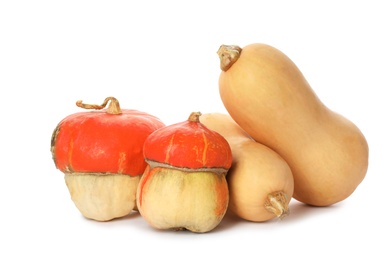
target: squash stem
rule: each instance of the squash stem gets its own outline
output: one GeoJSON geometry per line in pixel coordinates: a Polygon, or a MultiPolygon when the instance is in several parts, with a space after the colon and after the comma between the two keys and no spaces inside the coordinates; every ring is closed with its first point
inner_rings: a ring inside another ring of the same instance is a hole
{"type": "Polygon", "coordinates": [[[196,122],[198,123],[200,122],[199,117],[202,115],[201,112],[192,112],[189,117],[188,120],[188,121],[192,122],[196,122]]]}
{"type": "Polygon", "coordinates": [[[107,97],[101,105],[92,104],[88,104],[82,103],[82,100],[78,100],[76,103],[77,106],[86,109],[93,109],[100,110],[106,107],[107,103],[110,101],[111,101],[107,109],[107,113],[112,114],[120,114],[122,113],[119,102],[116,98],[112,97],[107,97]]]}
{"type": "Polygon", "coordinates": [[[282,219],[289,214],[289,209],[288,205],[287,196],[283,191],[279,191],[268,194],[268,196],[264,206],[270,212],[274,214],[280,219],[282,219]]]}
{"type": "Polygon", "coordinates": [[[217,53],[220,59],[220,66],[221,70],[226,71],[237,61],[240,55],[242,50],[239,46],[235,45],[221,45],[217,53]]]}

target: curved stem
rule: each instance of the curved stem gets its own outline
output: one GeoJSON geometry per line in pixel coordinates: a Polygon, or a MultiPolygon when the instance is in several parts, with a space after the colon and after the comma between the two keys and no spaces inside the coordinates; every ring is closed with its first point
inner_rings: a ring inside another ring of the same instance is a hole
{"type": "Polygon", "coordinates": [[[193,122],[200,122],[199,117],[202,115],[201,112],[192,112],[189,117],[188,120],[188,121],[193,122]]]}
{"type": "Polygon", "coordinates": [[[279,191],[268,194],[267,199],[264,206],[270,212],[274,214],[280,219],[282,219],[289,214],[289,209],[288,205],[287,196],[283,191],[279,191]]]}
{"type": "Polygon", "coordinates": [[[101,105],[93,104],[88,104],[82,103],[82,100],[78,100],[76,103],[77,106],[86,109],[93,109],[100,110],[106,107],[107,103],[110,101],[111,101],[107,109],[107,113],[112,114],[120,114],[122,113],[119,102],[116,98],[112,97],[107,97],[101,105]]]}
{"type": "Polygon", "coordinates": [[[242,50],[239,46],[235,45],[221,45],[217,53],[220,59],[220,66],[221,70],[226,71],[237,61],[240,56],[242,50]]]}

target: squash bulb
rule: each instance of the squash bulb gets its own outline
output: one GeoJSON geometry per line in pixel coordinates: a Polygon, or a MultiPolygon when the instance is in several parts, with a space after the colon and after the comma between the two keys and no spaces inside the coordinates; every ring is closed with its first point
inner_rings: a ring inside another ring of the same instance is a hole
{"type": "Polygon", "coordinates": [[[285,160],[273,150],[253,140],[228,114],[218,113],[208,113],[201,116],[200,121],[209,128],[221,134],[228,142],[231,148],[233,157],[232,165],[227,174],[227,180],[229,187],[229,205],[228,210],[235,215],[246,220],[256,222],[264,222],[275,218],[282,219],[289,214],[289,204],[292,197],[294,186],[293,176],[290,168],[285,160]]]}
{"type": "Polygon", "coordinates": [[[186,229],[195,232],[201,233],[209,231],[215,228],[221,221],[225,214],[228,203],[228,186],[224,174],[204,171],[184,171],[172,168],[160,167],[152,168],[148,167],[144,174],[145,176],[140,183],[139,196],[139,206],[140,212],[150,225],[158,229],[172,229],[177,230],[186,229]]]}
{"type": "Polygon", "coordinates": [[[131,212],[136,208],[136,190],[140,179],[140,175],[136,176],[132,176],[121,174],[111,174],[107,175],[95,174],[65,174],[65,181],[74,204],[84,217],[100,221],[105,221],[128,215],[131,212]]]}
{"type": "Polygon", "coordinates": [[[222,220],[227,210],[229,199],[228,185],[225,176],[232,163],[232,156],[230,148],[226,140],[219,134],[209,129],[199,122],[200,113],[194,111],[187,121],[158,129],[147,138],[144,145],[144,156],[148,166],[141,178],[137,192],[137,208],[146,221],[153,227],[159,229],[187,230],[198,233],[208,232],[214,229],[222,220]]]}

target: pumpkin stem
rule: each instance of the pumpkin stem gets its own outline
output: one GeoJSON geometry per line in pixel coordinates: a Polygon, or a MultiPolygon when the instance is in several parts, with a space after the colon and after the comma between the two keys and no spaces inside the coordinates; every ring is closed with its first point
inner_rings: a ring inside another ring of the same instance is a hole
{"type": "Polygon", "coordinates": [[[201,112],[192,112],[189,117],[188,120],[188,121],[193,122],[198,122],[198,123],[200,122],[199,117],[202,115],[201,112]]]}
{"type": "Polygon", "coordinates": [[[119,102],[116,98],[112,97],[107,97],[101,105],[92,104],[88,104],[82,103],[82,100],[78,100],[76,103],[77,106],[86,109],[94,109],[99,110],[105,108],[108,102],[111,101],[107,109],[107,113],[112,114],[120,114],[122,113],[119,102]]]}
{"type": "Polygon", "coordinates": [[[237,61],[240,55],[242,50],[239,46],[235,45],[221,45],[217,52],[218,55],[220,59],[220,66],[221,70],[226,71],[237,61]]]}
{"type": "Polygon", "coordinates": [[[266,209],[270,212],[274,214],[280,219],[282,219],[289,214],[289,210],[288,206],[287,195],[282,191],[279,191],[268,194],[267,199],[264,205],[266,209]]]}

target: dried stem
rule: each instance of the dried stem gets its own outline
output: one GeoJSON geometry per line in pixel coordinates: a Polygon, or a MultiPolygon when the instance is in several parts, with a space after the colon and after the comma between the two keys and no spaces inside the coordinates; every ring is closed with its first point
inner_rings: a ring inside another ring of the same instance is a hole
{"type": "Polygon", "coordinates": [[[264,206],[270,212],[274,214],[280,219],[282,219],[289,214],[289,209],[288,205],[287,196],[283,191],[279,191],[268,194],[268,196],[264,206]]]}
{"type": "Polygon", "coordinates": [[[235,45],[221,45],[217,53],[220,59],[220,66],[221,70],[226,71],[237,61],[240,56],[242,50],[239,46],[235,45]]]}
{"type": "Polygon", "coordinates": [[[107,97],[101,105],[92,104],[88,104],[82,103],[82,100],[77,101],[76,104],[79,107],[86,109],[93,109],[100,110],[106,107],[107,103],[110,101],[111,101],[107,109],[107,113],[112,114],[120,114],[122,113],[119,102],[116,98],[112,97],[107,97]]]}
{"type": "Polygon", "coordinates": [[[189,117],[188,120],[188,121],[193,122],[200,122],[199,117],[202,115],[201,112],[192,112],[189,117]]]}

